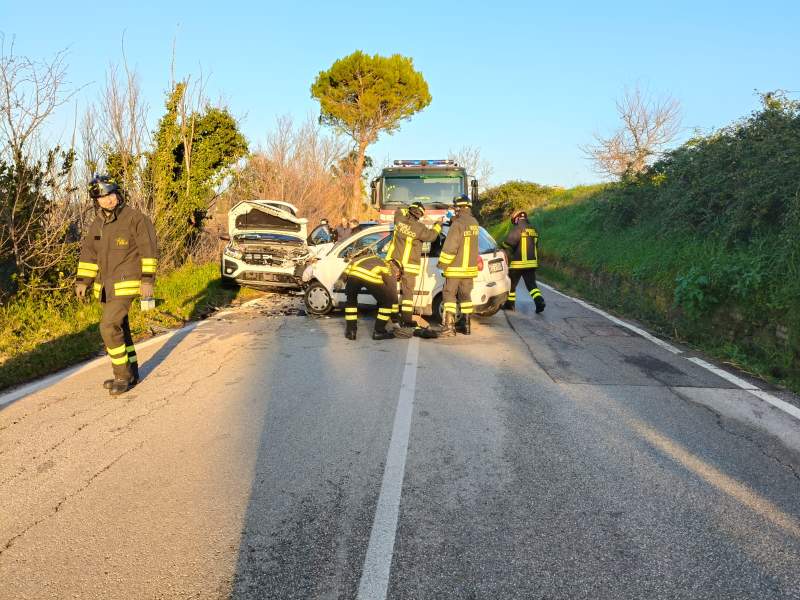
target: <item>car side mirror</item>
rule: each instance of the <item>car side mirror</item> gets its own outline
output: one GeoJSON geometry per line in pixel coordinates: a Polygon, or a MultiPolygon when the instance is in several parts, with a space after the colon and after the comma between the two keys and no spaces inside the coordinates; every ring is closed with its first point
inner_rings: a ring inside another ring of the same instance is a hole
{"type": "Polygon", "coordinates": [[[221,233],[223,234],[219,234],[219,239],[225,241],[230,241],[230,235],[226,233],[221,233]]]}

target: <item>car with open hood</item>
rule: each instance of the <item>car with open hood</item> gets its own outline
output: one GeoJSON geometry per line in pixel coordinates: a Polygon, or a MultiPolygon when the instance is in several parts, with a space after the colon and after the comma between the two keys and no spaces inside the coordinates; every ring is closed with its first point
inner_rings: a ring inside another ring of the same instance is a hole
{"type": "Polygon", "coordinates": [[[219,236],[228,242],[223,251],[221,259],[222,286],[230,287],[240,285],[257,288],[272,288],[301,289],[300,279],[305,263],[316,254],[307,244],[307,220],[297,216],[298,210],[294,205],[284,202],[268,200],[251,200],[237,203],[228,213],[228,234],[219,236]]]}
{"type": "MultiPolygon", "coordinates": [[[[353,256],[371,251],[385,259],[392,235],[394,224],[385,224],[372,227],[351,236],[335,244],[328,252],[306,267],[303,277],[306,284],[305,297],[306,310],[311,314],[323,315],[338,307],[344,307],[345,301],[343,272],[353,256]]],[[[475,313],[481,316],[494,315],[508,296],[510,285],[507,256],[487,231],[482,226],[479,231],[479,273],[474,282],[472,297],[475,313]]],[[[414,293],[414,314],[429,315],[440,322],[443,316],[442,290],[446,280],[438,268],[438,258],[449,226],[446,224],[438,239],[433,242],[424,243],[422,251],[422,277],[417,278],[418,288],[414,293]]],[[[375,304],[375,299],[363,289],[357,298],[359,303],[367,306],[375,304]]],[[[460,321],[460,305],[456,318],[460,321]]]]}

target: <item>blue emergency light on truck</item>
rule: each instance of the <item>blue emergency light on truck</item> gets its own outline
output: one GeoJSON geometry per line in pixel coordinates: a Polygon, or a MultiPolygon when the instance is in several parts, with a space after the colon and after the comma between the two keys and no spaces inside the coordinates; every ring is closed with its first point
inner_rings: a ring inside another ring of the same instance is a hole
{"type": "Polygon", "coordinates": [[[393,215],[398,207],[406,206],[415,201],[422,202],[426,210],[426,215],[434,219],[445,215],[452,204],[453,198],[460,195],[470,193],[474,201],[477,197],[478,182],[467,174],[466,169],[450,159],[436,160],[394,160],[393,166],[384,168],[379,176],[371,181],[371,203],[379,210],[381,222],[393,222],[393,215]],[[472,193],[467,191],[468,183],[472,193]]]}

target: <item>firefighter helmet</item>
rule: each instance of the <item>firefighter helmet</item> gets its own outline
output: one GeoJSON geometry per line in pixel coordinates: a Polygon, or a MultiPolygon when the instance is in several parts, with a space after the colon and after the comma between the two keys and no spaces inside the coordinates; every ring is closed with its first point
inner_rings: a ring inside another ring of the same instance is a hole
{"type": "Polygon", "coordinates": [[[96,175],[90,182],[88,186],[88,191],[89,195],[92,199],[96,199],[108,195],[112,193],[116,193],[121,196],[119,186],[114,179],[104,175],[96,175]]]}
{"type": "Polygon", "coordinates": [[[415,201],[410,204],[408,209],[408,213],[411,214],[414,218],[419,219],[424,216],[425,212],[424,206],[420,201],[415,201]]]}
{"type": "Polygon", "coordinates": [[[512,224],[515,225],[518,223],[521,218],[527,220],[527,214],[524,210],[518,209],[513,212],[510,219],[512,224]]]}
{"type": "Polygon", "coordinates": [[[460,195],[453,198],[453,206],[460,207],[472,207],[472,201],[468,195],[460,195]]]}

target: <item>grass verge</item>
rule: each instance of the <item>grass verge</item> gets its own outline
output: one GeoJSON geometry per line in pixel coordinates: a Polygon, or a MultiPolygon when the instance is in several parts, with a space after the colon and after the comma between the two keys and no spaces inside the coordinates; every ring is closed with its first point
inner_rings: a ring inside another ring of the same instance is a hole
{"type": "MultiPolygon", "coordinates": [[[[40,298],[23,298],[0,309],[0,390],[59,370],[72,364],[93,357],[105,350],[99,331],[99,322],[102,312],[100,303],[93,301],[79,301],[71,294],[55,294],[40,298]]],[[[220,280],[218,263],[199,265],[191,263],[158,277],[155,288],[157,306],[154,311],[141,312],[138,299],[134,301],[130,314],[131,329],[135,341],[151,337],[152,333],[149,325],[172,329],[211,312],[217,308],[260,295],[257,291],[244,288],[237,290],[222,289],[220,280]]]]}

